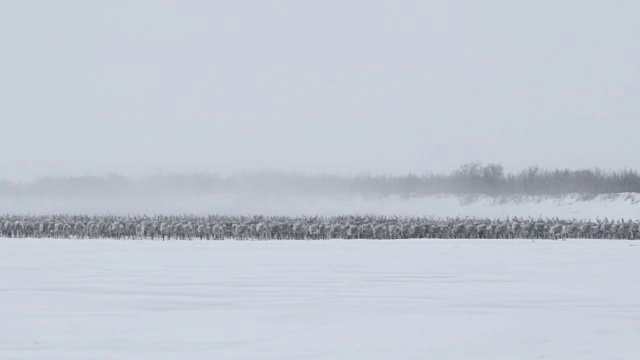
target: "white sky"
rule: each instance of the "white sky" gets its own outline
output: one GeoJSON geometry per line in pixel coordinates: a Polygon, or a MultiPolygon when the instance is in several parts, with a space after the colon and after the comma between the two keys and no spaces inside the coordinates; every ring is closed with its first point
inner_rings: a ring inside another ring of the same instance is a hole
{"type": "Polygon", "coordinates": [[[0,178],[28,178],[44,174],[69,175],[112,172],[129,173],[180,171],[229,172],[254,169],[343,173],[388,173],[448,171],[467,161],[502,162],[509,171],[535,164],[545,167],[569,167],[640,168],[640,2],[634,1],[326,1],[2,1],[0,9],[0,178]]]}

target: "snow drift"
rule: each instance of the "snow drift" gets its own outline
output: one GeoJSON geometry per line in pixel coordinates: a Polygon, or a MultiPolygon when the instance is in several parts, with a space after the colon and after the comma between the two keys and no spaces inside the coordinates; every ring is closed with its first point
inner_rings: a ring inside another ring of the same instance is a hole
{"type": "Polygon", "coordinates": [[[640,195],[636,193],[593,195],[570,194],[559,196],[503,196],[495,197],[478,195],[460,196],[451,195],[363,196],[339,196],[319,195],[313,196],[236,194],[222,195],[183,195],[161,194],[154,196],[121,196],[109,194],[86,196],[0,196],[0,214],[100,214],[129,215],[142,214],[177,214],[192,213],[198,215],[214,214],[235,215],[250,215],[254,214],[299,216],[311,215],[372,214],[383,215],[451,217],[460,216],[503,218],[507,216],[530,217],[556,217],[572,219],[621,218],[638,218],[640,211],[640,195]]]}

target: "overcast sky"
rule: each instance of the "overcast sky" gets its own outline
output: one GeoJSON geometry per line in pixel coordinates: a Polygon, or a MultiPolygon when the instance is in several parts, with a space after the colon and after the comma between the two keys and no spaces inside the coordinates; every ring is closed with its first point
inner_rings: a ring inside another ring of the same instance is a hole
{"type": "Polygon", "coordinates": [[[476,1],[239,1],[13,1],[0,2],[0,178],[26,178],[48,174],[138,173],[164,171],[232,172],[252,169],[344,173],[390,173],[448,171],[467,161],[500,162],[513,171],[534,163],[546,167],[640,168],[640,1],[476,1]]]}

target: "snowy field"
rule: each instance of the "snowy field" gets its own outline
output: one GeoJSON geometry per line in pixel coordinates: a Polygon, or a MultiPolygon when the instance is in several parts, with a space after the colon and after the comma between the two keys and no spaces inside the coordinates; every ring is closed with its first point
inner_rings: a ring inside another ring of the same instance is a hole
{"type": "Polygon", "coordinates": [[[596,240],[544,241],[504,240],[310,241],[149,241],[0,239],[0,359],[106,359],[297,359],[565,359],[640,359],[640,242],[596,240]]]}
{"type": "Polygon", "coordinates": [[[214,214],[229,215],[283,215],[287,216],[365,214],[379,215],[453,217],[462,216],[497,218],[514,217],[545,217],[569,219],[604,219],[637,218],[640,213],[640,193],[622,193],[588,197],[578,194],[568,194],[560,196],[543,196],[497,197],[481,196],[463,197],[451,195],[409,196],[257,196],[252,194],[238,195],[176,196],[161,194],[152,198],[132,196],[115,196],[111,195],[74,197],[0,196],[0,214],[18,214],[49,215],[53,214],[126,215],[146,214],[153,215],[189,214],[202,215],[214,214]]]}

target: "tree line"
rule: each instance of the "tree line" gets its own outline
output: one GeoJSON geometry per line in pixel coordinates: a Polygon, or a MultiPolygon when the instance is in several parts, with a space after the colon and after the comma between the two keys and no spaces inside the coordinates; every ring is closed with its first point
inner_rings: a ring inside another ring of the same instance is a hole
{"type": "Polygon", "coordinates": [[[27,182],[0,181],[0,195],[36,196],[141,195],[151,196],[168,195],[233,194],[294,195],[395,195],[405,196],[439,194],[500,196],[505,195],[557,195],[575,193],[596,195],[613,193],[640,192],[640,172],[630,169],[617,170],[587,169],[544,169],[537,166],[532,166],[518,172],[506,172],[501,164],[473,162],[465,164],[450,173],[415,175],[340,175],[289,173],[273,171],[247,172],[224,176],[204,173],[151,175],[142,177],[132,177],[114,174],[101,176],[43,177],[27,182]]]}

